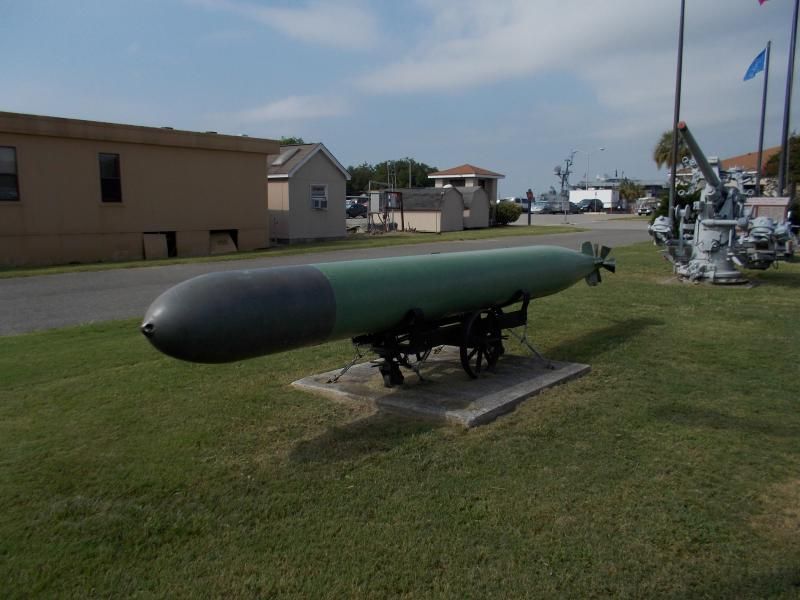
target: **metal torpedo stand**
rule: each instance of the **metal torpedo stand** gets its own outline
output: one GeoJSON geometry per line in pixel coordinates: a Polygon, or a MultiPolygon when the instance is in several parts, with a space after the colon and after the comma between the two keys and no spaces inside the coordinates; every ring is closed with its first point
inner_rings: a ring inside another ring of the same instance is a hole
{"type": "MultiPolygon", "coordinates": [[[[377,363],[386,387],[403,384],[404,378],[400,366],[411,369],[422,379],[419,368],[434,349],[446,345],[459,347],[461,364],[465,372],[472,378],[477,378],[483,370],[492,370],[504,352],[503,340],[508,338],[501,331],[527,325],[527,313],[530,296],[527,292],[520,291],[504,304],[432,321],[426,321],[420,309],[411,310],[397,327],[375,334],[368,334],[354,337],[353,342],[355,346],[369,345],[372,351],[380,357],[381,361],[377,363]],[[520,309],[510,312],[503,312],[503,308],[521,301],[520,309]]],[[[518,337],[537,357],[544,360],[524,335],[518,337]]]]}
{"type": "MultiPolygon", "coordinates": [[[[483,371],[491,371],[505,351],[502,341],[508,338],[502,333],[506,330],[549,368],[553,368],[550,362],[541,355],[527,339],[528,308],[531,297],[530,292],[518,290],[506,302],[477,310],[428,321],[420,309],[412,309],[397,326],[380,332],[356,336],[351,339],[357,353],[335,378],[330,379],[327,383],[335,383],[362,357],[361,346],[368,346],[380,359],[375,363],[381,372],[385,387],[400,385],[405,381],[400,366],[412,370],[422,380],[420,368],[432,352],[437,353],[444,346],[459,347],[461,367],[473,379],[478,378],[483,371]],[[518,310],[504,312],[503,308],[522,302],[518,310]],[[525,327],[522,336],[513,330],[520,327],[525,327]]],[[[595,286],[602,281],[599,271],[600,266],[613,273],[616,269],[614,258],[609,260],[610,248],[594,246],[586,241],[582,247],[582,254],[593,257],[596,268],[584,277],[589,286],[595,286]]]]}

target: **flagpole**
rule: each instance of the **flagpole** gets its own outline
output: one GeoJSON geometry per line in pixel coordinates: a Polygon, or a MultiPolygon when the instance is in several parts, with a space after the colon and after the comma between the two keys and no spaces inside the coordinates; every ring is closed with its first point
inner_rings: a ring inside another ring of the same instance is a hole
{"type": "Polygon", "coordinates": [[[800,4],[800,0],[795,0],[790,43],[788,68],[782,133],[781,152],[779,166],[778,191],[779,196],[783,195],[786,182],[786,175],[788,164],[788,137],[790,114],[791,98],[793,81],[794,61],[796,45],[798,10],[800,4]]]}
{"type": "Polygon", "coordinates": [[[685,4],[685,0],[681,0],[680,13],[677,68],[672,139],[670,188],[668,204],[668,217],[673,220],[676,190],[676,177],[678,154],[678,123],[680,116],[683,48],[685,4]]]}
{"type": "Polygon", "coordinates": [[[766,46],[765,66],[761,113],[760,128],[758,150],[757,166],[755,188],[755,192],[757,196],[761,196],[760,181],[762,170],[763,146],[767,94],[770,59],[771,39],[766,46]]]}

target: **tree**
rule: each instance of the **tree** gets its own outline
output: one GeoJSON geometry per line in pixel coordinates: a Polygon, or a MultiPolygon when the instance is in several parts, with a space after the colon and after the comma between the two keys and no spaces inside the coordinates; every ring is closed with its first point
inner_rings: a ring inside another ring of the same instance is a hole
{"type": "Polygon", "coordinates": [[[626,178],[620,182],[619,189],[620,197],[628,201],[634,201],[643,196],[643,187],[626,178]]]}
{"type": "Polygon", "coordinates": [[[354,195],[366,192],[369,188],[369,181],[393,185],[397,188],[420,187],[427,187],[431,185],[427,175],[438,170],[438,169],[408,157],[397,160],[384,161],[375,165],[371,165],[365,162],[357,166],[349,166],[347,169],[351,176],[351,180],[347,183],[347,195],[354,195]]]}
{"type": "Polygon", "coordinates": [[[280,145],[297,145],[305,143],[302,137],[288,137],[282,136],[280,139],[280,145]]]}
{"type": "Polygon", "coordinates": [[[346,195],[357,195],[367,190],[373,175],[373,167],[365,162],[360,165],[346,167],[351,177],[346,186],[346,195]]]}
{"type": "Polygon", "coordinates": [[[506,225],[517,220],[520,216],[522,212],[522,209],[520,205],[514,202],[507,201],[497,202],[495,213],[495,221],[497,225],[506,225]]]}
{"type": "MultiPolygon", "coordinates": [[[[786,174],[787,185],[791,188],[793,184],[800,180],[800,136],[793,134],[789,139],[788,147],[789,155],[789,162],[786,174]]],[[[770,177],[777,177],[779,172],[779,162],[782,153],[780,151],[768,159],[763,169],[763,175],[770,177]]]]}
{"type": "MultiPolygon", "coordinates": [[[[653,153],[653,159],[660,170],[664,166],[672,169],[672,145],[673,141],[672,134],[672,130],[664,131],[655,147],[653,153]]],[[[679,164],[685,157],[690,157],[690,152],[684,140],[680,137],[678,147],[678,160],[679,164]]]]}

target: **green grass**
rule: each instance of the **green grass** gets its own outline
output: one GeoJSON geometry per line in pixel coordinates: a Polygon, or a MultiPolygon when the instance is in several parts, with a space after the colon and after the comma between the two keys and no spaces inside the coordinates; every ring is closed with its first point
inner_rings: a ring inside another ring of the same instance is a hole
{"type": "Polygon", "coordinates": [[[469,431],[381,414],[296,391],[287,384],[304,375],[343,364],[352,355],[346,341],[219,367],[185,364],[158,355],[138,333],[133,321],[0,338],[0,575],[4,597],[447,597],[796,598],[800,592],[800,386],[798,375],[800,264],[753,274],[761,284],[749,290],[670,283],[669,268],[650,244],[614,250],[621,268],[594,289],[582,284],[531,304],[530,334],[549,358],[590,362],[592,374],[534,397],[492,424],[469,431]]]}
{"type": "Polygon", "coordinates": [[[342,240],[283,246],[276,246],[269,249],[212,256],[192,257],[185,257],[145,261],[109,262],[32,267],[0,267],[0,278],[23,277],[85,271],[96,271],[125,268],[139,268],[177,264],[216,262],[314,253],[326,251],[335,251],[381,247],[457,241],[491,239],[510,237],[579,232],[586,229],[563,225],[543,226],[525,226],[498,227],[439,233],[421,233],[395,232],[375,235],[365,234],[351,234],[342,240]]]}

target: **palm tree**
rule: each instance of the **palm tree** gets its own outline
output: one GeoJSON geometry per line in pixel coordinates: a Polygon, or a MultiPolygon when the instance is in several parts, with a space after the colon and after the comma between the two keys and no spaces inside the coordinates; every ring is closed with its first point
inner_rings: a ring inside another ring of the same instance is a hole
{"type": "Polygon", "coordinates": [[[643,188],[629,179],[625,178],[620,182],[619,189],[620,197],[628,201],[634,201],[643,196],[643,188]]]}
{"type": "MultiPolygon", "coordinates": [[[[653,159],[660,170],[664,165],[672,169],[672,131],[669,130],[664,132],[655,147],[653,153],[653,159]]],[[[686,157],[690,156],[690,152],[684,140],[680,137],[678,148],[678,161],[679,163],[686,157]]]]}

